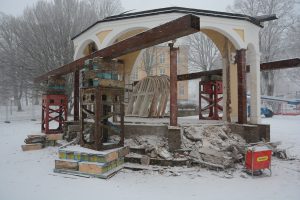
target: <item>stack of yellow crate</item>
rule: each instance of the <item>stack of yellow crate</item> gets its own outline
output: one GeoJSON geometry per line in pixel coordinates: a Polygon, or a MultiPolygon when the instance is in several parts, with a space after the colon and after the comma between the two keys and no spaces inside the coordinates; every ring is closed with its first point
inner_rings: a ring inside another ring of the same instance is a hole
{"type": "Polygon", "coordinates": [[[129,152],[129,147],[123,147],[102,151],[98,151],[92,150],[78,146],[70,146],[59,150],[58,154],[60,159],[55,160],[55,167],[54,172],[72,174],[82,175],[86,175],[101,178],[108,178],[114,174],[121,169],[124,162],[124,158],[129,152]]]}

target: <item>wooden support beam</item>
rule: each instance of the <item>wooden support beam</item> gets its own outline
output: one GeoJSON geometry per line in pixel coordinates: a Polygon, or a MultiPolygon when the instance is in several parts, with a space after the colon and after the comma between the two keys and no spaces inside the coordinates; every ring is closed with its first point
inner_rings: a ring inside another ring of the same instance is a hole
{"type": "MultiPolygon", "coordinates": [[[[300,67],[300,58],[292,58],[294,59],[290,59],[275,61],[265,63],[261,63],[260,65],[260,69],[261,71],[270,70],[277,70],[282,69],[293,68],[300,67]]],[[[251,71],[250,70],[250,66],[247,66],[247,72],[251,71]]]]}
{"type": "MultiPolygon", "coordinates": [[[[260,70],[263,71],[270,70],[274,70],[283,69],[300,67],[300,58],[293,58],[295,59],[291,59],[276,61],[271,62],[263,63],[260,64],[260,70]]],[[[198,72],[187,74],[178,75],[178,81],[192,80],[195,79],[201,78],[201,76],[216,75],[222,75],[222,69],[217,69],[215,70],[214,70],[198,72]]],[[[248,64],[246,67],[246,71],[247,73],[250,72],[250,67],[248,64]]]]}
{"type": "Polygon", "coordinates": [[[177,58],[178,48],[174,48],[174,43],[169,43],[170,49],[170,126],[177,126],[177,115],[178,111],[177,104],[177,58]]]}
{"type": "Polygon", "coordinates": [[[199,17],[192,15],[186,15],[167,23],[161,25],[136,35],[105,48],[97,51],[89,55],[74,61],[68,64],[53,70],[34,79],[35,83],[47,80],[48,76],[52,76],[65,75],[74,72],[83,68],[84,61],[95,57],[114,58],[133,52],[175,39],[198,32],[200,29],[200,21],[199,17]]]}
{"type": "Polygon", "coordinates": [[[215,70],[205,71],[192,73],[188,74],[182,74],[177,76],[177,80],[179,81],[183,81],[197,79],[202,77],[200,76],[216,75],[222,75],[222,69],[217,69],[215,70]]]}
{"type": "Polygon", "coordinates": [[[237,65],[238,83],[238,123],[241,124],[246,124],[247,122],[247,97],[246,78],[246,51],[245,49],[241,49],[236,51],[236,61],[237,65]]]}
{"type": "Polygon", "coordinates": [[[74,81],[73,79],[74,83],[73,87],[74,95],[74,121],[78,121],[79,119],[79,81],[80,75],[78,70],[74,72],[74,81]]]}

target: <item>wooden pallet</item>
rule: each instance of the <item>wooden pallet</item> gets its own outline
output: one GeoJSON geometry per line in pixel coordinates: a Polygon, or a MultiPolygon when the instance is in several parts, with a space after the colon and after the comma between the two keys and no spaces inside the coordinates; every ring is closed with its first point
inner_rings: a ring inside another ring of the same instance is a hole
{"type": "Polygon", "coordinates": [[[91,177],[104,179],[108,179],[115,175],[116,173],[122,169],[123,169],[123,166],[119,166],[105,173],[101,174],[91,174],[83,172],[70,170],[64,169],[56,169],[52,170],[56,173],[59,173],[71,175],[85,177],[91,177]]]}

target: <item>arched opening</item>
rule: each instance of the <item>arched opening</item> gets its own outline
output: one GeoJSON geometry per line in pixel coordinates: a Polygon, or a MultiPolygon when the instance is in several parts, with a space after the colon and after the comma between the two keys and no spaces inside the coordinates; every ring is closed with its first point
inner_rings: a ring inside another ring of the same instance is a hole
{"type": "MultiPolygon", "coordinates": [[[[210,39],[203,40],[209,45],[198,50],[200,51],[207,51],[209,52],[215,50],[219,55],[218,62],[218,66],[210,66],[205,69],[201,69],[198,71],[204,71],[213,69],[222,68],[223,74],[222,78],[223,84],[223,100],[221,104],[223,104],[223,120],[229,120],[233,121],[237,121],[238,117],[238,98],[237,75],[237,66],[234,62],[234,56],[237,50],[241,47],[241,42],[237,39],[231,39],[235,36],[230,35],[230,33],[226,33],[225,31],[221,30],[211,27],[205,27],[201,28],[201,33],[202,33],[210,39]],[[228,109],[228,116],[224,116],[226,113],[228,109]],[[227,88],[227,83],[230,85],[227,88]]],[[[199,79],[194,85],[198,92],[199,88],[199,79]]],[[[210,55],[202,55],[205,59],[205,56],[212,56],[210,55]]],[[[197,95],[197,99],[200,97],[197,95]]]]}
{"type": "Polygon", "coordinates": [[[99,50],[99,48],[95,41],[90,39],[89,39],[85,41],[78,47],[78,49],[75,54],[74,59],[78,59],[82,57],[86,56],[98,50],[99,50]]]}
{"type": "Polygon", "coordinates": [[[86,56],[98,50],[98,49],[95,42],[91,41],[93,42],[88,43],[84,49],[83,51],[83,55],[86,56]]]}
{"type": "MultiPolygon", "coordinates": [[[[132,71],[134,65],[140,53],[140,51],[136,51],[117,58],[118,59],[123,61],[124,62],[125,74],[125,84],[129,84],[130,80],[130,75],[132,71]]],[[[115,36],[108,44],[108,46],[123,40],[138,34],[148,29],[139,27],[137,28],[133,28],[123,31],[115,36]]]]}

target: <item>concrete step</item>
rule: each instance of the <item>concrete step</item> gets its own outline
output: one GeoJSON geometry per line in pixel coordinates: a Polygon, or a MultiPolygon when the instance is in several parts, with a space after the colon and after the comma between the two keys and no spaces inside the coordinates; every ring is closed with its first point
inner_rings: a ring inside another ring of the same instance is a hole
{"type": "Polygon", "coordinates": [[[146,155],[146,149],[144,147],[140,147],[136,146],[138,147],[130,147],[130,152],[133,153],[139,154],[142,155],[146,155]]]}
{"type": "MultiPolygon", "coordinates": [[[[166,160],[158,158],[150,158],[150,165],[168,166],[186,166],[189,161],[188,159],[184,158],[168,160],[166,160]]],[[[142,164],[141,158],[142,160],[143,155],[136,154],[132,154],[132,153],[125,156],[125,162],[128,163],[142,164]]]]}

